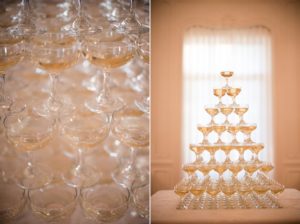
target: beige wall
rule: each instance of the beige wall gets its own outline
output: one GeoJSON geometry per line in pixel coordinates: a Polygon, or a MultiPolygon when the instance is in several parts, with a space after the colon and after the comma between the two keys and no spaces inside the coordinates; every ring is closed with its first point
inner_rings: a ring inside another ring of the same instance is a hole
{"type": "Polygon", "coordinates": [[[254,25],[263,25],[271,29],[273,41],[273,84],[274,124],[275,178],[288,187],[300,188],[300,1],[278,0],[255,0],[249,1],[241,0],[152,0],[152,74],[151,82],[152,106],[152,131],[152,193],[162,189],[171,189],[180,178],[181,155],[182,77],[182,41],[184,32],[189,26],[200,25],[212,27],[240,27],[254,25]]]}

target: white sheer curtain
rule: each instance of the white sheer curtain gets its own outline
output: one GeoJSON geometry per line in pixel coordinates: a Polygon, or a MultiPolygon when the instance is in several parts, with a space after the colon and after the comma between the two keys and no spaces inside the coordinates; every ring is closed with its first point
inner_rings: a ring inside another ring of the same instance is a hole
{"type": "Polygon", "coordinates": [[[183,49],[183,127],[182,139],[183,157],[182,163],[192,162],[194,159],[194,153],[189,150],[189,143],[199,143],[201,136],[196,127],[200,123],[208,123],[211,117],[205,112],[204,107],[207,104],[217,104],[217,98],[213,96],[213,88],[225,86],[225,80],[219,75],[220,71],[234,71],[234,76],[230,80],[231,85],[242,88],[241,92],[237,98],[237,102],[241,104],[249,104],[249,111],[244,116],[246,123],[257,123],[257,129],[253,132],[252,136],[255,141],[264,143],[265,147],[263,151],[260,155],[260,159],[266,160],[272,162],[273,158],[272,119],[272,75],[271,34],[267,28],[258,26],[254,27],[234,29],[214,29],[199,27],[193,27],[186,31],[184,38],[183,49]]]}

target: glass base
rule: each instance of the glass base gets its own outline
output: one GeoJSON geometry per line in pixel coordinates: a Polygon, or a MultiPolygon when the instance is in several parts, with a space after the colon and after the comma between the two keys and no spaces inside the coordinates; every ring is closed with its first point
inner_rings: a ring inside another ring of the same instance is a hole
{"type": "Polygon", "coordinates": [[[144,97],[140,100],[142,101],[135,101],[136,106],[142,111],[145,113],[150,113],[150,97],[144,97]]]}
{"type": "Polygon", "coordinates": [[[44,100],[43,102],[36,102],[33,108],[34,113],[38,114],[39,116],[48,117],[53,116],[57,116],[60,108],[62,107],[62,103],[60,102],[51,102],[49,98],[48,100],[44,100]]]}
{"type": "Polygon", "coordinates": [[[111,98],[104,100],[97,101],[96,98],[94,98],[85,102],[85,105],[90,111],[98,113],[104,112],[105,113],[110,114],[121,109],[124,105],[122,101],[117,98],[111,98]]]}
{"type": "Polygon", "coordinates": [[[40,188],[47,185],[52,181],[53,177],[53,175],[50,168],[41,164],[35,164],[35,165],[31,167],[32,168],[26,167],[23,171],[23,172],[18,171],[15,175],[15,179],[17,183],[21,188],[26,189],[35,189],[40,188]]]}
{"type": "Polygon", "coordinates": [[[100,179],[102,175],[101,172],[100,172],[91,166],[86,166],[77,171],[75,168],[61,175],[64,182],[68,185],[72,187],[79,187],[83,188],[92,186],[96,184],[100,179]]]}
{"type": "Polygon", "coordinates": [[[112,176],[113,180],[118,184],[125,186],[130,190],[133,183],[137,176],[136,172],[133,170],[118,170],[114,172],[113,171],[112,176]]]}

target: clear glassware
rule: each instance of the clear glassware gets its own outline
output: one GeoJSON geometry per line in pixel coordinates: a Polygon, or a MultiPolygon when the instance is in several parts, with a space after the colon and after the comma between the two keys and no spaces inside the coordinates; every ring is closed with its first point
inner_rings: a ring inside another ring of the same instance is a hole
{"type": "Polygon", "coordinates": [[[12,103],[12,99],[10,99],[10,97],[6,95],[5,90],[6,70],[14,66],[20,61],[21,61],[24,55],[24,51],[23,44],[22,42],[23,38],[20,34],[13,32],[12,32],[5,30],[1,30],[0,33],[0,106],[1,110],[6,110],[10,107],[12,103]]]}
{"type": "Polygon", "coordinates": [[[274,169],[274,167],[271,163],[267,162],[264,162],[259,165],[259,170],[262,171],[262,172],[267,174],[268,173],[274,169]]]}
{"type": "Polygon", "coordinates": [[[219,101],[217,105],[215,106],[220,107],[224,106],[223,102],[222,104],[222,97],[225,96],[225,95],[227,91],[225,88],[215,88],[214,90],[213,88],[213,93],[217,98],[218,96],[219,101]]]}
{"type": "Polygon", "coordinates": [[[210,144],[210,142],[208,140],[208,135],[209,135],[212,130],[213,132],[213,127],[209,125],[198,125],[197,128],[203,135],[203,139],[201,144],[210,144]]]}
{"type": "Polygon", "coordinates": [[[193,199],[193,209],[203,208],[203,203],[200,203],[201,196],[205,193],[206,189],[206,186],[204,182],[199,180],[197,181],[191,185],[190,192],[194,195],[195,199],[193,199]]]}
{"type": "Polygon", "coordinates": [[[230,157],[229,155],[231,150],[234,149],[234,146],[230,144],[223,144],[225,145],[221,145],[220,148],[223,152],[224,150],[225,155],[225,159],[224,163],[229,163],[231,162],[230,157]]]}
{"type": "Polygon", "coordinates": [[[232,77],[234,73],[231,71],[223,71],[219,74],[221,74],[221,76],[225,78],[226,82],[226,85],[222,88],[225,88],[227,91],[230,87],[231,88],[228,83],[230,77],[232,77]]]}
{"type": "Polygon", "coordinates": [[[76,113],[76,111],[73,115],[65,117],[61,122],[62,133],[65,138],[77,151],[77,161],[75,167],[68,172],[62,175],[63,180],[69,185],[73,187],[88,187],[93,185],[97,183],[101,177],[101,172],[97,171],[94,167],[88,164],[84,163],[84,157],[83,155],[85,151],[96,146],[102,142],[108,135],[110,128],[110,122],[108,116],[104,113],[76,113]]]}
{"type": "Polygon", "coordinates": [[[240,106],[236,103],[236,98],[239,94],[241,92],[241,88],[237,88],[231,87],[228,89],[227,90],[227,95],[231,97],[232,97],[232,102],[231,106],[234,107],[240,106]]]}
{"type": "Polygon", "coordinates": [[[211,116],[211,120],[209,124],[210,125],[214,125],[216,124],[214,120],[214,117],[219,113],[219,109],[213,106],[207,105],[205,107],[205,111],[211,116]]]}
{"type": "Polygon", "coordinates": [[[14,145],[17,150],[21,152],[25,152],[27,156],[27,165],[23,172],[16,172],[14,177],[20,187],[27,189],[33,189],[41,187],[46,185],[50,183],[53,176],[51,170],[47,166],[38,163],[34,163],[32,160],[31,154],[33,151],[41,149],[47,145],[48,145],[51,140],[53,135],[54,125],[54,121],[50,119],[44,117],[29,113],[21,112],[23,113],[14,114],[7,116],[4,121],[4,125],[6,130],[6,136],[9,141],[14,145]]]}
{"type": "Polygon", "coordinates": [[[224,134],[222,133],[226,131],[226,126],[222,124],[223,125],[216,125],[212,126],[212,130],[216,132],[218,135],[218,139],[216,143],[214,144],[224,144],[224,143],[221,138],[221,135],[224,134]]]}
{"type": "Polygon", "coordinates": [[[228,125],[228,129],[227,127],[229,133],[233,136],[233,138],[231,142],[231,144],[239,144],[239,142],[237,140],[236,135],[240,130],[239,126],[235,125],[230,125],[229,127],[228,125]]]}
{"type": "MultiPolygon", "coordinates": [[[[83,53],[90,63],[98,67],[103,69],[103,76],[102,89],[98,88],[97,93],[97,97],[89,100],[85,104],[91,111],[96,112],[105,112],[111,114],[115,111],[120,110],[123,106],[123,102],[119,99],[113,98],[110,92],[110,70],[116,68],[120,67],[128,63],[134,56],[134,47],[127,38],[125,38],[123,34],[118,32],[111,29],[109,29],[101,32],[97,31],[93,31],[84,39],[83,44],[83,53]]],[[[101,80],[101,75],[102,74],[98,73],[99,80],[101,80]]]]}
{"type": "Polygon", "coordinates": [[[145,185],[143,185],[133,189],[132,196],[135,207],[140,217],[145,218],[149,218],[149,184],[145,185]]]}
{"type": "Polygon", "coordinates": [[[175,184],[174,191],[179,197],[180,199],[180,201],[177,207],[175,208],[180,209],[187,209],[187,207],[184,202],[184,200],[185,196],[189,193],[191,186],[186,182],[181,182],[176,185],[175,184]]]}
{"type": "Polygon", "coordinates": [[[264,148],[264,145],[262,144],[258,144],[251,146],[251,147],[250,149],[253,155],[253,159],[252,160],[257,163],[260,163],[261,162],[258,157],[259,152],[264,148]]]}
{"type": "Polygon", "coordinates": [[[239,105],[238,107],[234,108],[234,112],[238,115],[240,120],[239,125],[245,125],[246,123],[243,118],[243,115],[247,112],[249,107],[247,106],[249,105],[239,105]]]}
{"type": "Polygon", "coordinates": [[[217,195],[221,192],[221,188],[220,183],[218,180],[211,180],[208,184],[206,190],[206,191],[208,194],[209,195],[207,207],[205,208],[214,209],[218,208],[217,197],[217,195]]]}
{"type": "Polygon", "coordinates": [[[202,145],[198,144],[200,145],[194,144],[190,144],[189,148],[196,154],[196,159],[195,163],[200,164],[201,164],[203,159],[202,160],[202,156],[201,156],[203,152],[206,148],[202,145]]]}
{"type": "Polygon", "coordinates": [[[20,188],[16,185],[11,183],[7,184],[1,183],[0,186],[0,218],[1,222],[6,223],[13,223],[16,218],[21,215],[21,214],[24,209],[26,204],[26,195],[25,190],[20,188]]]}
{"type": "Polygon", "coordinates": [[[221,191],[225,196],[226,204],[226,208],[234,208],[234,206],[235,206],[233,201],[234,201],[232,197],[237,191],[237,187],[234,183],[230,182],[225,182],[225,181],[221,183],[221,191]]]}
{"type": "Polygon", "coordinates": [[[48,32],[43,34],[38,34],[33,37],[31,41],[32,53],[32,59],[35,64],[40,68],[46,70],[49,74],[50,79],[51,83],[51,87],[49,99],[41,105],[39,104],[34,106],[34,111],[40,115],[48,117],[53,116],[57,117],[60,109],[63,103],[60,99],[57,94],[57,89],[59,81],[59,73],[75,65],[78,61],[80,54],[75,36],[69,33],[50,33],[48,32]]]}
{"type": "Polygon", "coordinates": [[[97,185],[93,187],[81,189],[80,196],[80,203],[85,215],[87,218],[101,223],[106,222],[113,222],[118,220],[125,215],[128,208],[129,198],[130,200],[130,194],[128,189],[115,184],[110,185],[97,185]]]}
{"type": "Polygon", "coordinates": [[[224,125],[230,125],[230,122],[228,120],[228,116],[233,112],[234,108],[233,107],[229,107],[225,106],[227,107],[223,106],[225,107],[220,107],[220,112],[225,115],[226,118],[223,124],[224,125]]]}
{"type": "Polygon", "coordinates": [[[113,179],[118,183],[123,184],[130,188],[132,183],[138,174],[138,171],[135,166],[136,156],[138,150],[149,145],[149,119],[148,115],[141,111],[136,108],[126,107],[119,111],[114,113],[112,123],[112,133],[124,144],[130,147],[131,150],[130,155],[130,161],[125,169],[117,171],[113,173],[113,179]]]}
{"type": "Polygon", "coordinates": [[[244,135],[245,133],[245,137],[246,137],[244,141],[244,143],[251,144],[255,143],[251,138],[251,134],[256,128],[257,127],[256,124],[245,124],[247,125],[242,125],[240,126],[240,130],[244,135]]]}
{"type": "Polygon", "coordinates": [[[50,223],[57,223],[68,222],[70,217],[75,209],[77,196],[77,189],[73,188],[66,185],[57,183],[57,184],[50,185],[43,188],[38,189],[29,191],[29,198],[30,206],[32,210],[33,214],[50,223]]]}
{"type": "Polygon", "coordinates": [[[188,174],[188,178],[191,179],[192,179],[193,176],[197,169],[197,164],[195,163],[187,163],[189,164],[185,164],[182,166],[182,170],[188,174]]]}

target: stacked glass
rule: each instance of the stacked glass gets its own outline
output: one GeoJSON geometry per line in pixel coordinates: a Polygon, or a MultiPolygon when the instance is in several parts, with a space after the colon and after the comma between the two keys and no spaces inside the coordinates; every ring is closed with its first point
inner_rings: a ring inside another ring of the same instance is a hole
{"type": "Polygon", "coordinates": [[[175,193],[181,198],[177,208],[180,209],[218,209],[226,208],[230,209],[239,208],[280,208],[277,195],[284,190],[284,186],[274,180],[267,175],[274,167],[271,163],[261,161],[258,156],[264,147],[263,143],[256,143],[251,138],[251,134],[257,128],[256,124],[246,123],[243,117],[248,110],[248,105],[241,105],[236,102],[236,98],[241,91],[241,88],[233,87],[229,85],[229,79],[233,74],[233,72],[221,72],[221,76],[226,79],[226,85],[221,88],[216,88],[212,91],[218,99],[217,105],[209,105],[205,107],[205,111],[211,116],[211,121],[205,125],[198,125],[198,130],[202,133],[203,137],[202,142],[197,144],[190,144],[190,150],[194,152],[196,156],[196,160],[192,163],[184,164],[182,169],[187,174],[174,188],[175,193]],[[223,104],[223,97],[227,94],[231,99],[231,104],[223,104]],[[222,123],[216,123],[215,118],[218,114],[222,114],[224,118],[222,123]],[[214,132],[218,136],[215,142],[210,142],[209,135],[214,132]],[[228,119],[231,114],[238,116],[238,122],[232,122],[228,119]],[[210,157],[208,162],[203,159],[204,152],[208,152],[210,157]],[[230,156],[236,150],[239,154],[238,160],[230,156]],[[237,136],[238,132],[243,135],[243,140],[238,141],[237,136]],[[251,153],[251,159],[246,159],[246,151],[251,153]],[[226,134],[231,136],[230,141],[225,141],[226,134]],[[223,159],[217,158],[219,153],[223,153],[223,159]]]}
{"type": "Polygon", "coordinates": [[[149,1],[128,1],[32,0],[4,1],[0,5],[0,71],[1,75],[0,96],[0,161],[1,213],[0,220],[4,222],[22,222],[20,215],[26,211],[26,201],[35,216],[49,222],[61,223],[70,220],[77,205],[81,208],[85,216],[83,222],[111,222],[122,219],[137,223],[146,223],[149,216],[149,162],[148,158],[149,140],[149,46],[149,1]]]}

